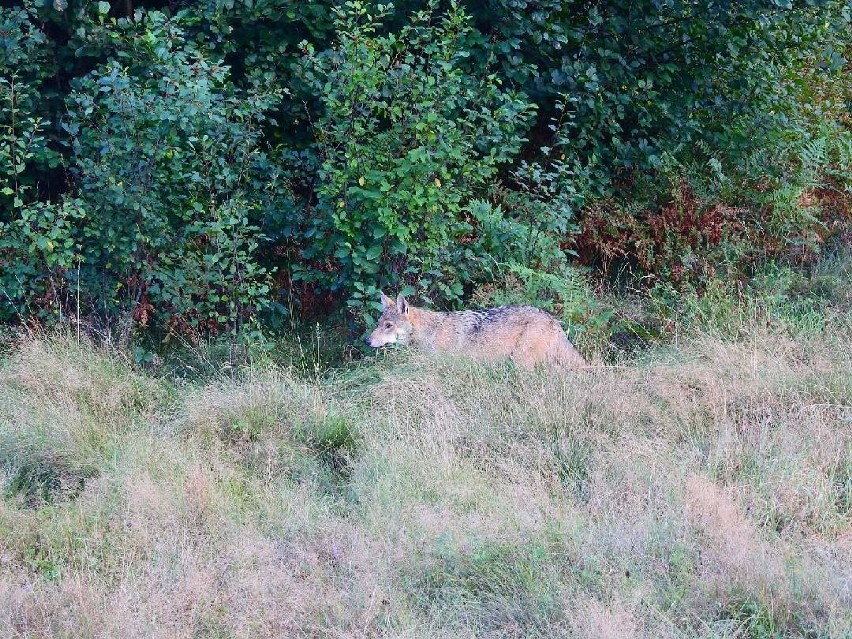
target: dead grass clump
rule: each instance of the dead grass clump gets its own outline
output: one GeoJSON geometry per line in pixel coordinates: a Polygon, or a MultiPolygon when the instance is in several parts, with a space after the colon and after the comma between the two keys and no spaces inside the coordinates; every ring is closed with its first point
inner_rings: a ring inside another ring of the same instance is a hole
{"type": "Polygon", "coordinates": [[[783,590],[785,584],[783,558],[761,539],[758,529],[753,522],[746,518],[732,496],[704,477],[694,476],[688,479],[685,488],[686,516],[696,534],[702,538],[702,581],[712,592],[711,598],[718,600],[732,591],[740,591],[752,599],[779,609],[782,616],[789,606],[789,593],[783,590]]]}
{"type": "Polygon", "coordinates": [[[150,378],[134,372],[129,364],[116,354],[107,352],[87,341],[78,344],[61,336],[22,337],[0,376],[0,383],[10,384],[23,390],[30,400],[59,408],[79,411],[104,425],[123,426],[135,418],[150,419],[170,402],[165,386],[150,378]]]}
{"type": "Polygon", "coordinates": [[[84,575],[70,575],[60,582],[34,582],[0,578],[0,625],[7,637],[24,637],[68,639],[84,636],[95,636],[106,631],[119,631],[114,616],[115,610],[104,609],[99,600],[96,590],[84,575]]]}
{"type": "Polygon", "coordinates": [[[621,601],[609,605],[590,597],[582,595],[567,603],[571,610],[570,619],[570,626],[573,633],[578,639],[637,639],[644,636],[641,630],[641,623],[636,617],[629,604],[621,601]]]}
{"type": "Polygon", "coordinates": [[[290,432],[312,415],[326,411],[321,394],[316,389],[274,372],[265,372],[244,381],[227,381],[217,382],[191,392],[185,402],[185,417],[179,424],[181,430],[196,433],[212,433],[226,440],[252,439],[263,431],[290,432]]]}

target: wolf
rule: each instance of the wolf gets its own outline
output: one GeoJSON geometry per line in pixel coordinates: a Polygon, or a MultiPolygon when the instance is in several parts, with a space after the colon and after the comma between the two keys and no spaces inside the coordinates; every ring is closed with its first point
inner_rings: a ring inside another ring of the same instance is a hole
{"type": "Polygon", "coordinates": [[[429,351],[461,354],[478,360],[491,362],[508,359],[520,368],[532,369],[540,365],[553,368],[577,368],[587,366],[587,362],[571,342],[558,321],[547,312],[532,306],[504,306],[480,310],[469,310],[454,312],[437,312],[411,306],[401,294],[394,300],[381,292],[382,313],[375,329],[366,339],[368,345],[375,348],[394,343],[415,345],[429,351]]]}

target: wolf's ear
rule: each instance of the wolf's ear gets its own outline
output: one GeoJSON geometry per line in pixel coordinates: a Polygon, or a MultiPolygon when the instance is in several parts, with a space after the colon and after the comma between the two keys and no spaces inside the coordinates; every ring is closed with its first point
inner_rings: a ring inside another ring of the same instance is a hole
{"type": "Polygon", "coordinates": [[[397,312],[400,314],[405,314],[408,310],[409,306],[403,295],[399,294],[397,298],[396,303],[397,312]]]}
{"type": "Polygon", "coordinates": [[[393,300],[382,292],[380,292],[382,307],[383,311],[388,309],[394,307],[395,304],[393,300]]]}

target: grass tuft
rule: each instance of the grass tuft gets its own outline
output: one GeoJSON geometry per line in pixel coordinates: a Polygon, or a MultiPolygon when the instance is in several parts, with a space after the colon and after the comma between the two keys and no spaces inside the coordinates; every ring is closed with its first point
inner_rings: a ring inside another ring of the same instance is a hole
{"type": "Polygon", "coordinates": [[[97,476],[99,471],[94,466],[81,464],[68,454],[43,448],[29,450],[24,446],[4,440],[0,445],[0,465],[6,478],[6,498],[20,498],[27,507],[35,508],[60,501],[74,499],[82,492],[87,481],[97,476]]]}

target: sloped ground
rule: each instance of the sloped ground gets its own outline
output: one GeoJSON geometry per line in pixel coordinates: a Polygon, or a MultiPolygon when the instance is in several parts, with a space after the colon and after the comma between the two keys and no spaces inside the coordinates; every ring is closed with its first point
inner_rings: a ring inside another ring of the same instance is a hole
{"type": "Polygon", "coordinates": [[[117,356],[58,336],[20,340],[12,349],[0,374],[0,448],[5,496],[0,502],[0,628],[4,637],[727,637],[849,637],[852,633],[852,320],[836,312],[815,332],[799,334],[755,327],[734,343],[699,335],[621,367],[597,367],[558,378],[397,353],[318,381],[304,381],[286,369],[257,366],[239,378],[199,386],[181,385],[137,373],[117,356]]]}

